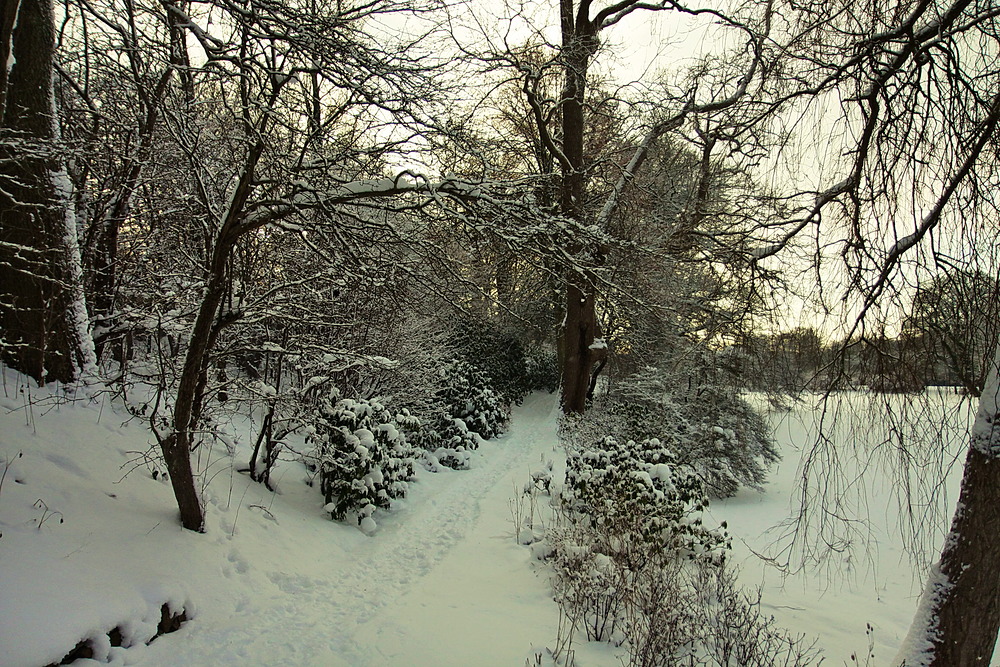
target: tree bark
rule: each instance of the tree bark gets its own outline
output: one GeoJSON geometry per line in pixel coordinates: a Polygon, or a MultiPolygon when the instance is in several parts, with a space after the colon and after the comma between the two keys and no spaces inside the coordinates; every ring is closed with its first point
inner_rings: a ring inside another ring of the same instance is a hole
{"type": "Polygon", "coordinates": [[[0,0],[0,119],[4,118],[4,112],[6,105],[7,91],[10,69],[6,66],[11,60],[13,35],[21,2],[21,0],[0,0]]]}
{"type": "MultiPolygon", "coordinates": [[[[60,138],[54,99],[53,60],[55,40],[54,17],[51,0],[22,0],[10,44],[13,64],[7,76],[0,141],[0,326],[4,362],[43,383],[54,380],[70,383],[81,369],[94,364],[93,343],[89,335],[71,187],[57,146],[60,138]]],[[[12,9],[11,0],[6,0],[0,9],[5,27],[12,9]]]]}
{"type": "MultiPolygon", "coordinates": [[[[585,220],[586,167],[584,163],[585,109],[586,82],[590,60],[597,48],[597,28],[589,19],[589,0],[582,0],[575,10],[573,0],[561,0],[562,54],[565,78],[562,100],[562,150],[563,156],[560,207],[563,216],[578,221],[585,220]]],[[[562,333],[562,408],[565,413],[580,413],[585,410],[591,372],[594,360],[591,346],[594,342],[596,325],[596,291],[591,275],[585,270],[573,272],[567,279],[565,320],[562,333]]],[[[588,262],[587,249],[579,247],[570,249],[584,267],[588,262]]]]}
{"type": "Polygon", "coordinates": [[[997,545],[997,537],[1000,533],[1000,431],[1000,417],[997,367],[1000,362],[999,347],[985,389],[981,396],[964,470],[959,501],[940,559],[928,578],[920,605],[902,650],[893,664],[906,666],[955,667],[989,664],[1000,629],[1000,549],[997,545]]]}

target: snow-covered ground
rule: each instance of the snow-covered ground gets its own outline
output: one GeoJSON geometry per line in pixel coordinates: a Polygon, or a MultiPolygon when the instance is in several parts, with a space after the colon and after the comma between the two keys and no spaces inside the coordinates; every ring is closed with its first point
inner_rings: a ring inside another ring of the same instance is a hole
{"type": "MultiPolygon", "coordinates": [[[[149,636],[165,601],[193,617],[180,631],[130,649],[100,647],[112,664],[177,665],[463,665],[521,665],[537,650],[554,645],[560,619],[542,571],[513,539],[510,502],[534,471],[559,455],[555,431],[556,397],[536,394],[515,410],[510,433],[484,446],[467,472],[420,473],[408,497],[382,516],[374,536],[328,520],[318,491],[303,484],[307,472],[299,463],[283,462],[276,473],[280,494],[273,494],[233,470],[247,460],[249,434],[236,438],[236,463],[221,444],[198,453],[207,471],[208,533],[196,536],[179,528],[168,484],[153,477],[145,459],[149,436],[140,423],[130,423],[106,396],[63,403],[7,372],[0,393],[0,666],[37,666],[58,660],[79,641],[121,625],[127,636],[149,636]]],[[[906,630],[920,586],[894,538],[893,511],[869,503],[874,538],[880,545],[873,570],[864,559],[839,560],[822,572],[804,572],[785,578],[750,553],[767,549],[775,536],[765,530],[787,516],[802,448],[809,443],[812,406],[803,405],[776,419],[784,458],[765,494],[747,492],[712,507],[713,516],[729,523],[745,585],[762,584],[764,604],[787,628],[817,637],[831,664],[842,664],[867,646],[866,623],[872,623],[877,662],[886,662],[906,630]]],[[[620,665],[613,649],[576,643],[579,665],[620,665]]],[[[870,503],[880,503],[876,481],[870,503]]]]}
{"type": "MultiPolygon", "coordinates": [[[[791,558],[791,574],[764,561],[761,556],[787,561],[788,521],[798,510],[803,462],[817,442],[817,419],[822,408],[816,398],[805,400],[788,412],[771,412],[771,419],[783,458],[772,472],[765,494],[743,489],[736,497],[713,503],[711,513],[719,521],[726,520],[734,537],[731,562],[738,565],[743,586],[763,588],[762,605],[783,626],[798,634],[816,638],[829,665],[888,665],[906,634],[922,588],[923,566],[916,566],[903,545],[904,537],[912,535],[901,520],[897,499],[900,465],[886,420],[890,409],[899,415],[902,409],[899,397],[886,397],[884,405],[868,405],[865,396],[846,394],[830,400],[826,431],[831,439],[828,448],[814,452],[814,482],[809,488],[813,494],[826,487],[828,508],[846,518],[865,519],[864,523],[845,524],[831,517],[830,524],[838,526],[824,558],[806,569],[794,569],[802,560],[802,543],[797,543],[791,558]],[[828,472],[833,463],[840,467],[842,475],[835,477],[828,472]]],[[[960,481],[964,434],[970,417],[968,406],[951,393],[925,395],[928,422],[903,431],[904,438],[932,439],[940,428],[951,443],[949,450],[928,456],[950,467],[936,508],[915,509],[914,521],[920,524],[924,558],[933,558],[940,547],[954,507],[960,481]]],[[[821,517],[813,518],[813,537],[821,517]]],[[[818,495],[813,501],[814,510],[819,507],[818,495]]],[[[927,470],[928,480],[937,473],[927,470]]]]}

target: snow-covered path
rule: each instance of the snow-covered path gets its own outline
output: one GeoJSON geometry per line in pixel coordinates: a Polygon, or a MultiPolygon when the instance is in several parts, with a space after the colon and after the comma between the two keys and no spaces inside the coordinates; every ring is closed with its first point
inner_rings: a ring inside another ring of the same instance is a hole
{"type": "Polygon", "coordinates": [[[257,579],[253,586],[261,596],[240,600],[233,609],[203,610],[180,634],[159,640],[147,649],[148,664],[178,665],[243,664],[348,665],[421,665],[522,664],[533,642],[543,644],[552,638],[558,614],[544,583],[531,572],[527,550],[515,545],[507,506],[516,486],[524,486],[533,463],[555,446],[555,396],[534,395],[515,411],[511,432],[486,446],[469,471],[436,475],[415,486],[400,510],[383,517],[377,535],[331,549],[327,557],[311,555],[302,563],[293,543],[284,557],[288,566],[244,557],[234,546],[231,556],[237,576],[257,579]]]}
{"type": "Polygon", "coordinates": [[[538,469],[544,457],[551,457],[556,441],[555,397],[535,394],[516,412],[511,432],[497,445],[504,448],[488,467],[472,471],[443,496],[421,511],[425,515],[408,522],[408,532],[420,533],[424,525],[446,533],[430,546],[430,554],[444,554],[419,578],[409,583],[408,591],[384,607],[378,617],[359,628],[354,640],[362,646],[377,647],[369,664],[459,666],[483,664],[522,665],[532,646],[543,646],[554,639],[558,613],[546,583],[533,574],[527,549],[516,545],[507,503],[529,478],[529,471],[538,469]]]}

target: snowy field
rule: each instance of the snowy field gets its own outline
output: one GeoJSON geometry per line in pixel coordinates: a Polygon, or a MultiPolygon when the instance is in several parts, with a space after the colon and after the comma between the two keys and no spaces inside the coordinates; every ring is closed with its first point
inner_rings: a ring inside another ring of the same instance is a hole
{"type": "MultiPolygon", "coordinates": [[[[871,406],[858,394],[832,398],[826,418],[835,425],[824,429],[831,439],[828,448],[814,451],[820,407],[816,399],[801,402],[788,412],[770,412],[774,435],[783,457],[773,472],[765,493],[743,490],[735,498],[713,502],[712,515],[727,522],[734,537],[732,561],[740,566],[740,582],[746,587],[761,586],[763,607],[783,626],[798,634],[816,638],[829,665],[888,665],[907,632],[922,588],[923,565],[914,566],[914,550],[935,561],[957,499],[966,429],[971,417],[968,406],[951,393],[930,392],[922,397],[926,420],[914,427],[898,427],[905,439],[932,442],[940,434],[952,442],[945,452],[931,448],[923,457],[936,463],[925,471],[929,485],[941,467],[948,470],[935,502],[914,507],[912,516],[900,515],[898,494],[903,486],[899,456],[885,417],[904,411],[897,397],[882,398],[887,403],[871,406]],[[813,517],[809,539],[788,551],[789,519],[798,513],[803,465],[812,453],[814,482],[807,487],[817,500],[820,488],[826,489],[829,508],[847,518],[863,518],[866,522],[852,525],[832,518],[826,525],[828,540],[815,539],[821,519],[813,517]],[[920,525],[919,544],[907,552],[904,539],[913,543],[913,523],[920,525]],[[765,561],[769,557],[790,567],[779,568],[765,561]],[[828,472],[835,464],[843,473],[835,477],[828,472]],[[810,567],[799,567],[806,558],[810,567]]],[[[906,476],[913,485],[918,472],[906,476]]]]}
{"type": "MultiPolygon", "coordinates": [[[[179,632],[127,649],[97,644],[98,657],[112,664],[174,665],[417,666],[521,665],[537,651],[554,644],[559,618],[542,571],[513,539],[511,499],[534,471],[558,457],[555,396],[533,395],[515,412],[510,433],[484,446],[467,472],[420,473],[407,498],[381,517],[374,536],[328,519],[318,490],[305,486],[306,470],[300,464],[285,462],[275,471],[280,493],[273,494],[233,470],[248,458],[250,433],[235,437],[236,463],[222,444],[198,451],[207,482],[208,528],[205,536],[186,532],[177,525],[171,490],[146,459],[148,433],[103,397],[62,403],[7,372],[0,397],[0,666],[36,667],[58,660],[83,637],[100,637],[118,625],[127,639],[149,636],[164,602],[192,617],[179,632]]],[[[851,664],[852,651],[865,663],[870,625],[876,664],[886,664],[906,631],[921,583],[900,545],[891,484],[872,462],[844,464],[849,477],[858,465],[873,465],[861,505],[870,521],[869,543],[836,544],[840,553],[822,567],[784,576],[752,553],[776,553],[781,530],[768,530],[789,516],[803,453],[814,440],[814,406],[805,402],[774,416],[783,459],[765,493],[747,492],[712,507],[712,517],[729,522],[744,586],[762,585],[764,607],[789,629],[816,638],[830,665],[851,664]]],[[[612,647],[576,643],[576,658],[581,667],[621,664],[612,647]]],[[[877,443],[878,426],[862,417],[864,429],[846,433],[856,440],[865,432],[877,443]]]]}

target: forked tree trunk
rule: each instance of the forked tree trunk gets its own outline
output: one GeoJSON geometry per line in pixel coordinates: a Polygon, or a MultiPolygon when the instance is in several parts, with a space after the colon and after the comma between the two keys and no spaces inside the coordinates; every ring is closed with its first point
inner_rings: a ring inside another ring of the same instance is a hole
{"type": "Polygon", "coordinates": [[[893,665],[941,667],[960,667],[990,664],[1000,626],[1000,489],[1000,417],[998,376],[999,348],[980,401],[968,451],[957,509],[939,561],[932,569],[907,639],[893,665]]]}

